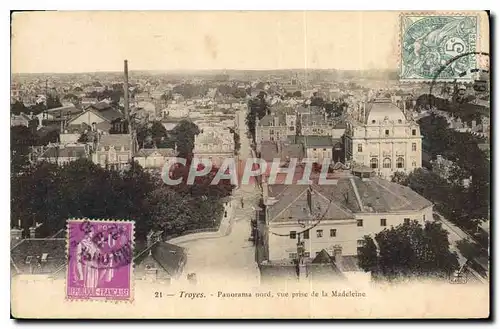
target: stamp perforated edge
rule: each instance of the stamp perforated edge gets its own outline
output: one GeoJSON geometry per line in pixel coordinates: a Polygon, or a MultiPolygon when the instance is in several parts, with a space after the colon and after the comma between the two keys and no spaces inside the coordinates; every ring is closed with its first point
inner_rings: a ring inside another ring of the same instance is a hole
{"type": "MultiPolygon", "coordinates": [[[[401,78],[401,74],[403,66],[402,54],[403,50],[402,40],[403,34],[403,17],[406,16],[472,16],[476,17],[476,45],[480,45],[478,46],[481,47],[481,14],[477,11],[405,11],[399,13],[398,30],[398,77],[398,81],[405,84],[424,83],[431,83],[436,81],[443,82],[452,82],[457,79],[440,79],[435,77],[430,79],[424,78],[417,78],[411,79],[405,78],[401,78]]],[[[477,52],[481,50],[476,49],[477,52]]]]}
{"type": "Polygon", "coordinates": [[[134,262],[135,240],[135,221],[127,220],[105,219],[94,219],[84,217],[80,218],[70,218],[66,220],[66,241],[65,258],[67,263],[66,266],[64,290],[65,297],[65,301],[70,302],[83,302],[110,303],[114,304],[123,303],[133,303],[135,298],[135,288],[134,269],[135,265],[134,262]],[[127,223],[131,224],[132,228],[132,257],[130,269],[130,277],[129,275],[130,283],[130,298],[126,299],[115,300],[107,298],[90,298],[86,299],[80,298],[68,298],[67,294],[68,284],[67,280],[69,275],[69,249],[70,245],[69,236],[69,226],[71,222],[82,222],[85,221],[93,222],[116,223],[127,223]]]}

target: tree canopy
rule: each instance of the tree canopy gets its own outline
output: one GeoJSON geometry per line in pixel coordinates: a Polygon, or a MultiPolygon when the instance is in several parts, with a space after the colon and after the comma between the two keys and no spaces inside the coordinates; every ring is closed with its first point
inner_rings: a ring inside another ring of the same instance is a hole
{"type": "Polygon", "coordinates": [[[448,233],[442,228],[440,223],[432,222],[426,222],[424,226],[415,221],[408,224],[404,224],[384,230],[376,235],[374,240],[369,236],[364,237],[364,246],[360,248],[358,254],[359,266],[366,271],[371,271],[374,277],[383,279],[392,280],[404,277],[446,277],[458,268],[458,262],[457,255],[449,250],[448,233]]]}

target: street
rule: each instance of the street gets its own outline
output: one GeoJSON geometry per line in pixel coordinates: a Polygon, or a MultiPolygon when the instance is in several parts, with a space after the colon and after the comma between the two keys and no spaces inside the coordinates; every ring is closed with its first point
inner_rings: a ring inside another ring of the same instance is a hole
{"type": "MultiPolygon", "coordinates": [[[[220,238],[200,239],[178,244],[187,249],[188,257],[187,263],[183,274],[196,273],[197,281],[201,283],[206,282],[224,281],[231,280],[244,281],[245,283],[259,285],[259,271],[255,259],[255,249],[252,242],[248,240],[251,233],[251,227],[250,222],[254,215],[254,208],[258,203],[261,193],[255,184],[241,186],[233,191],[234,204],[236,208],[229,234],[220,238]],[[243,200],[243,208],[240,201],[243,200]]],[[[244,161],[251,156],[250,143],[246,135],[245,110],[240,110],[237,115],[237,127],[240,138],[241,146],[239,156],[240,160],[244,161]]]]}

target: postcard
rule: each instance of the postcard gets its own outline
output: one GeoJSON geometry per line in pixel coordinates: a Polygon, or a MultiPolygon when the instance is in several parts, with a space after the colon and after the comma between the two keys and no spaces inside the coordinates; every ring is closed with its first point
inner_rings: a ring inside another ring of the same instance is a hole
{"type": "Polygon", "coordinates": [[[11,46],[11,218],[10,225],[11,317],[19,319],[403,319],[485,319],[490,317],[490,28],[488,11],[432,11],[37,11],[12,13],[11,46]]]}

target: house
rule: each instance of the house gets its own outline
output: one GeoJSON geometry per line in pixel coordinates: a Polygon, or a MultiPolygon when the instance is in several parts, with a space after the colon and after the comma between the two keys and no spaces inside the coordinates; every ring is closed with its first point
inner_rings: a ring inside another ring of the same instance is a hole
{"type": "Polygon", "coordinates": [[[280,261],[286,259],[295,259],[297,255],[297,245],[298,239],[305,242],[305,257],[314,258],[324,249],[338,260],[336,264],[342,269],[342,259],[339,255],[352,257],[357,255],[357,249],[362,246],[364,235],[373,236],[386,228],[416,221],[422,224],[427,220],[432,220],[433,204],[406,186],[390,182],[363,170],[353,169],[350,174],[343,173],[335,178],[329,178],[330,184],[292,185],[268,185],[263,183],[264,220],[260,223],[259,240],[263,242],[264,259],[268,261],[280,261]]]}
{"type": "Polygon", "coordinates": [[[295,113],[285,113],[282,112],[278,113],[265,115],[261,120],[256,120],[256,135],[255,137],[257,145],[257,151],[260,151],[260,147],[262,142],[269,141],[287,141],[288,136],[292,136],[296,135],[296,117],[295,113]]]}
{"type": "Polygon", "coordinates": [[[109,166],[116,169],[125,169],[132,158],[132,138],[130,134],[112,134],[108,135],[104,135],[99,138],[95,151],[92,156],[94,164],[98,164],[104,167],[109,166]]]}
{"type": "Polygon", "coordinates": [[[318,159],[317,163],[322,163],[324,159],[332,159],[333,155],[333,148],[334,142],[330,136],[288,136],[288,142],[292,144],[299,144],[303,146],[305,153],[306,157],[309,158],[318,159]]]}
{"type": "Polygon", "coordinates": [[[90,106],[85,109],[82,113],[78,114],[69,120],[67,121],[67,125],[79,125],[83,123],[88,124],[86,125],[91,126],[94,124],[103,124],[104,126],[111,125],[115,120],[124,118],[123,114],[116,108],[104,102],[102,102],[90,106]]]}
{"type": "Polygon", "coordinates": [[[193,151],[194,156],[200,158],[209,158],[215,166],[220,166],[226,158],[232,158],[234,155],[234,148],[235,146],[233,134],[227,130],[219,129],[205,129],[197,135],[195,135],[195,145],[193,151]]]}
{"type": "Polygon", "coordinates": [[[45,161],[59,165],[63,165],[76,160],[90,157],[90,146],[86,144],[82,144],[66,145],[61,143],[61,144],[47,148],[38,158],[39,161],[45,161]]]}
{"type": "Polygon", "coordinates": [[[29,228],[30,236],[23,239],[21,235],[22,230],[16,227],[11,230],[11,241],[18,241],[11,245],[10,257],[11,271],[11,276],[16,275],[38,275],[41,277],[63,277],[66,273],[66,266],[67,262],[66,253],[66,246],[67,242],[65,237],[36,238],[36,231],[42,224],[37,225],[29,228]]]}
{"type": "Polygon", "coordinates": [[[183,270],[187,260],[187,256],[184,248],[165,242],[161,241],[162,232],[150,232],[147,237],[147,243],[146,248],[139,253],[134,258],[134,273],[135,279],[153,282],[169,283],[180,276],[183,270]]]}
{"type": "Polygon", "coordinates": [[[16,115],[12,114],[11,117],[11,127],[14,126],[22,126],[29,127],[29,124],[31,120],[31,116],[23,113],[18,114],[20,115],[16,115]]]}
{"type": "Polygon", "coordinates": [[[140,149],[135,156],[134,160],[138,162],[143,168],[148,169],[162,169],[168,159],[172,157],[176,157],[177,153],[174,149],[168,148],[155,148],[151,149],[140,149]]]}

